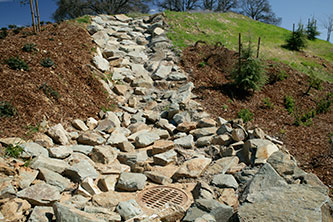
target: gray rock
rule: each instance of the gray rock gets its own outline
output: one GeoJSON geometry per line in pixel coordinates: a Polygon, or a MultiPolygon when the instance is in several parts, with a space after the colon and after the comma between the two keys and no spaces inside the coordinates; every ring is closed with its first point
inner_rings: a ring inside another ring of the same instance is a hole
{"type": "Polygon", "coordinates": [[[168,73],[169,75],[172,69],[172,66],[168,65],[160,65],[157,69],[152,75],[152,79],[155,80],[159,80],[166,79],[168,75],[168,73]]]}
{"type": "Polygon", "coordinates": [[[143,213],[142,209],[140,207],[137,202],[133,199],[131,199],[127,201],[120,202],[117,207],[117,211],[121,216],[124,220],[127,220],[143,213]]]}
{"type": "Polygon", "coordinates": [[[25,188],[29,187],[31,183],[35,180],[38,174],[38,171],[36,170],[30,170],[32,169],[27,170],[24,168],[20,168],[19,171],[19,181],[18,181],[20,188],[24,189],[25,188]]]}
{"type": "Polygon", "coordinates": [[[209,146],[211,143],[213,139],[213,136],[204,136],[206,137],[202,137],[198,138],[198,139],[195,144],[197,147],[202,147],[209,146]]]}
{"type": "Polygon", "coordinates": [[[53,208],[51,207],[35,206],[37,207],[34,207],[32,212],[28,220],[28,222],[48,222],[52,221],[52,218],[54,214],[53,208]]]}
{"type": "Polygon", "coordinates": [[[290,185],[274,187],[270,187],[265,190],[258,190],[253,197],[251,203],[245,203],[238,208],[238,217],[240,221],[290,221],[294,222],[299,221],[329,221],[333,219],[329,211],[325,211],[323,206],[327,203],[331,202],[328,197],[329,196],[323,194],[316,189],[306,186],[293,184],[295,185],[290,185]]]}
{"type": "Polygon", "coordinates": [[[86,145],[92,145],[90,146],[100,145],[104,143],[105,141],[105,139],[97,133],[91,132],[87,131],[89,132],[85,132],[79,136],[78,141],[80,143],[86,145]]]}
{"type": "Polygon", "coordinates": [[[192,191],[192,194],[194,199],[214,199],[214,192],[206,182],[202,181],[198,181],[196,185],[192,191]]]}
{"type": "Polygon", "coordinates": [[[246,136],[246,134],[243,129],[239,128],[237,128],[232,131],[232,136],[233,140],[237,142],[245,140],[246,136]]]}
{"type": "Polygon", "coordinates": [[[116,222],[120,222],[121,220],[121,216],[117,213],[110,210],[106,208],[101,207],[89,206],[85,206],[84,209],[84,211],[88,213],[92,213],[96,215],[98,217],[105,220],[105,221],[116,222]]]}
{"type": "Polygon", "coordinates": [[[64,171],[64,175],[68,177],[74,182],[79,182],[84,180],[85,178],[90,177],[94,179],[95,179],[98,177],[98,173],[95,169],[87,160],[83,159],[78,162],[79,163],[74,163],[73,165],[69,167],[64,171]]]}
{"type": "Polygon", "coordinates": [[[122,173],[121,173],[117,184],[117,188],[121,190],[128,191],[134,191],[141,190],[144,188],[147,178],[144,174],[136,173],[132,173],[124,172],[122,173]]]}
{"type": "Polygon", "coordinates": [[[169,184],[173,182],[172,181],[171,178],[167,177],[166,176],[159,173],[160,172],[152,171],[145,171],[145,173],[144,173],[147,177],[149,179],[153,182],[156,183],[163,185],[169,184]]]}
{"type": "Polygon", "coordinates": [[[170,81],[186,81],[187,79],[187,78],[186,74],[178,72],[172,72],[167,76],[167,80],[170,81]]]}
{"type": "Polygon", "coordinates": [[[277,151],[272,154],[267,161],[281,176],[285,177],[289,175],[293,175],[297,169],[297,164],[295,160],[289,155],[281,151],[277,151]]]}
{"type": "Polygon", "coordinates": [[[0,198],[2,199],[15,197],[16,193],[16,192],[12,184],[11,185],[12,179],[8,178],[0,178],[0,198]]]}
{"type": "Polygon", "coordinates": [[[98,125],[98,121],[92,117],[89,117],[86,122],[87,128],[88,126],[90,130],[92,130],[98,125]]]}
{"type": "Polygon", "coordinates": [[[77,129],[83,131],[87,131],[89,129],[83,121],[79,119],[75,119],[74,121],[73,119],[72,125],[77,129]]]}
{"type": "Polygon", "coordinates": [[[250,202],[252,202],[253,198],[253,196],[257,195],[257,193],[265,190],[268,190],[274,187],[282,187],[287,186],[287,184],[285,180],[278,174],[270,164],[266,163],[261,168],[251,181],[244,191],[242,195],[241,200],[245,200],[245,199],[250,202]]]}
{"type": "Polygon", "coordinates": [[[155,141],[160,139],[160,138],[157,134],[150,132],[146,132],[148,133],[143,133],[139,135],[135,138],[135,143],[136,147],[140,148],[149,146],[150,145],[154,143],[155,141]]]}
{"type": "Polygon", "coordinates": [[[71,147],[67,146],[60,146],[58,147],[54,147],[49,149],[50,158],[51,157],[60,159],[64,159],[71,155],[73,153],[73,149],[72,151],[71,147]]]}
{"type": "Polygon", "coordinates": [[[28,201],[33,205],[42,206],[51,206],[54,202],[59,200],[61,196],[57,188],[48,184],[44,183],[40,183],[31,186],[22,190],[17,193],[17,196],[28,201]]]}
{"type": "Polygon", "coordinates": [[[208,118],[204,118],[200,120],[197,125],[197,128],[214,127],[216,126],[216,123],[214,119],[208,118]]]}
{"type": "Polygon", "coordinates": [[[232,188],[236,189],[238,188],[238,184],[234,177],[232,175],[228,174],[219,174],[214,176],[212,182],[213,185],[220,188],[232,188]]]}
{"type": "MultiPolygon", "coordinates": [[[[100,48],[104,48],[106,46],[107,42],[107,41],[109,38],[108,33],[104,30],[100,30],[102,31],[99,31],[93,34],[92,37],[94,41],[100,48]]],[[[102,71],[104,71],[103,69],[102,71]]]]}
{"type": "Polygon", "coordinates": [[[63,222],[105,222],[105,220],[97,218],[96,215],[87,213],[83,211],[79,210],[75,208],[70,205],[65,204],[58,202],[53,205],[54,212],[56,217],[56,221],[63,222]]]}
{"type": "Polygon", "coordinates": [[[117,159],[118,151],[114,148],[110,146],[95,146],[90,154],[91,159],[95,162],[106,164],[109,164],[113,162],[117,159]]]}
{"type": "Polygon", "coordinates": [[[176,161],[177,157],[177,153],[173,150],[169,150],[169,151],[162,153],[154,155],[153,159],[155,164],[165,166],[176,161]]]}
{"type": "Polygon", "coordinates": [[[187,178],[198,178],[207,168],[210,163],[211,163],[211,159],[202,157],[198,157],[200,158],[196,158],[185,161],[174,174],[172,177],[174,179],[187,178]]]}
{"type": "Polygon", "coordinates": [[[62,173],[65,169],[70,167],[65,161],[57,159],[45,157],[44,156],[40,156],[35,158],[31,161],[30,167],[34,169],[45,168],[52,171],[59,173],[62,173]]]}
{"type": "Polygon", "coordinates": [[[214,135],[216,133],[217,129],[216,127],[208,127],[206,128],[201,128],[190,131],[190,135],[191,134],[197,139],[201,137],[214,135]]]}
{"type": "Polygon", "coordinates": [[[65,145],[69,143],[67,136],[67,133],[61,124],[58,124],[48,129],[47,133],[54,141],[56,143],[63,145],[65,145]]]}
{"type": "Polygon", "coordinates": [[[70,147],[74,152],[77,152],[87,155],[92,151],[93,147],[94,146],[84,145],[74,145],[70,147]]]}
{"type": "Polygon", "coordinates": [[[230,124],[224,123],[226,124],[222,124],[218,129],[216,133],[219,135],[222,135],[227,133],[231,133],[233,130],[230,124]]]}
{"type": "Polygon", "coordinates": [[[190,149],[191,148],[192,148],[194,144],[194,140],[192,135],[190,135],[174,140],[175,145],[181,146],[181,147],[190,149]]]}
{"type": "Polygon", "coordinates": [[[133,152],[135,150],[135,146],[126,139],[126,141],[119,143],[117,147],[122,151],[125,152],[133,152]]]}
{"type": "Polygon", "coordinates": [[[38,144],[33,142],[28,142],[30,143],[25,143],[21,145],[20,145],[23,149],[23,151],[20,156],[20,157],[25,158],[27,158],[39,156],[43,156],[48,157],[49,154],[48,153],[47,149],[38,144]]]}
{"type": "Polygon", "coordinates": [[[109,119],[103,119],[105,120],[100,121],[96,129],[95,130],[99,131],[103,131],[108,132],[115,128],[116,126],[115,122],[109,119]]]}
{"type": "Polygon", "coordinates": [[[243,153],[245,158],[249,157],[247,158],[249,159],[244,161],[250,162],[253,164],[261,164],[266,162],[266,161],[270,156],[270,155],[279,150],[277,146],[268,140],[256,139],[251,139],[246,141],[243,147],[243,153]],[[252,155],[249,155],[251,151],[252,155]]]}
{"type": "Polygon", "coordinates": [[[50,170],[45,168],[39,168],[40,176],[40,178],[46,182],[46,183],[55,187],[61,192],[70,187],[70,180],[62,176],[61,175],[50,170]]]}

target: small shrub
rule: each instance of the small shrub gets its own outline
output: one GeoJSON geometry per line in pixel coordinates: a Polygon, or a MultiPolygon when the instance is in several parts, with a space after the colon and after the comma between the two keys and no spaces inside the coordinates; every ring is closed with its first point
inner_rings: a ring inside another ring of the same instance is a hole
{"type": "Polygon", "coordinates": [[[291,35],[287,38],[285,48],[290,49],[288,50],[298,51],[303,50],[301,49],[306,48],[306,36],[304,28],[302,24],[299,24],[297,30],[291,33],[291,35]]]}
{"type": "Polygon", "coordinates": [[[26,62],[18,57],[12,57],[10,58],[6,61],[6,62],[10,68],[15,70],[19,70],[24,69],[22,70],[28,71],[29,69],[29,68],[26,62]]]}
{"type": "Polygon", "coordinates": [[[275,108],[274,107],[274,105],[271,101],[269,97],[263,99],[264,108],[271,109],[275,108]]]}
{"type": "Polygon", "coordinates": [[[32,43],[28,43],[24,45],[22,49],[22,50],[26,52],[30,52],[37,51],[36,44],[32,43]]]}
{"type": "Polygon", "coordinates": [[[276,80],[278,81],[282,81],[288,78],[288,74],[283,70],[279,72],[276,76],[276,80]]]}
{"type": "Polygon", "coordinates": [[[44,58],[46,59],[42,59],[40,64],[44,67],[48,68],[53,66],[54,65],[55,65],[54,61],[50,58],[44,58]]]}
{"type": "Polygon", "coordinates": [[[44,83],[38,88],[44,92],[44,93],[49,99],[54,98],[56,100],[58,100],[60,96],[58,92],[51,87],[49,86],[45,83],[44,83]]]}
{"type": "Polygon", "coordinates": [[[79,23],[82,23],[89,24],[91,21],[90,17],[87,15],[86,16],[80,17],[75,20],[79,23]]]}
{"type": "Polygon", "coordinates": [[[197,65],[202,68],[203,68],[208,64],[204,61],[201,62],[197,65]]]}
{"type": "Polygon", "coordinates": [[[316,36],[320,35],[320,32],[318,32],[317,27],[317,22],[314,18],[313,16],[312,20],[309,19],[306,31],[307,37],[310,40],[315,40],[316,38],[316,36]]]}
{"type": "Polygon", "coordinates": [[[5,151],[5,156],[16,158],[18,158],[20,155],[24,150],[21,146],[17,145],[8,144],[10,145],[6,146],[5,151]]]}
{"type": "Polygon", "coordinates": [[[9,27],[7,28],[12,29],[17,28],[17,26],[13,24],[7,26],[9,27]]]}
{"type": "Polygon", "coordinates": [[[241,109],[238,113],[238,118],[239,118],[243,119],[244,123],[245,123],[252,120],[254,115],[250,110],[246,109],[241,109]]]}
{"type": "Polygon", "coordinates": [[[260,59],[253,57],[253,54],[250,43],[248,47],[248,48],[242,51],[241,60],[241,64],[237,63],[234,68],[234,69],[231,74],[231,78],[236,87],[242,90],[247,91],[253,90],[254,91],[259,90],[264,86],[267,81],[268,77],[267,76],[262,62],[260,59]]]}
{"type": "Polygon", "coordinates": [[[11,117],[15,115],[16,115],[17,112],[15,107],[10,103],[5,101],[0,101],[0,117],[11,117]]]}
{"type": "Polygon", "coordinates": [[[228,105],[226,104],[225,103],[222,107],[223,110],[226,111],[228,110],[228,105]]]}
{"type": "Polygon", "coordinates": [[[23,27],[18,27],[14,29],[13,28],[13,33],[16,34],[18,34],[22,31],[23,27]]]}
{"type": "Polygon", "coordinates": [[[301,115],[297,115],[296,113],[295,118],[295,122],[293,123],[297,126],[302,126],[300,125],[308,126],[312,125],[312,118],[314,118],[316,114],[316,111],[312,110],[308,112],[301,115]]]}
{"type": "Polygon", "coordinates": [[[305,95],[309,95],[311,89],[313,88],[317,90],[320,90],[321,88],[321,84],[323,81],[317,77],[315,75],[313,71],[311,69],[310,75],[308,80],[309,86],[306,92],[305,91],[305,95]]]}
{"type": "Polygon", "coordinates": [[[291,114],[294,112],[295,102],[292,96],[285,96],[284,101],[284,105],[290,115],[291,114]]]}
{"type": "Polygon", "coordinates": [[[316,113],[318,114],[327,113],[330,109],[331,106],[333,102],[333,93],[329,93],[325,98],[320,100],[320,101],[317,102],[316,107],[316,113]]]}
{"type": "Polygon", "coordinates": [[[8,35],[7,28],[2,28],[0,34],[0,39],[5,39],[7,36],[8,35]]]}

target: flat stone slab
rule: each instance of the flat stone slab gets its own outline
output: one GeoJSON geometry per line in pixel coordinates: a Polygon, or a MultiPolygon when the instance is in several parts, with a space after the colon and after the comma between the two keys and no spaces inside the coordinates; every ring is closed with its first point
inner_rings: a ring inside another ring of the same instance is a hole
{"type": "Polygon", "coordinates": [[[180,167],[172,177],[173,179],[177,179],[185,177],[186,178],[196,178],[200,176],[207,168],[209,164],[210,164],[212,160],[209,158],[196,158],[184,162],[182,166],[180,166],[180,167]]]}
{"type": "Polygon", "coordinates": [[[136,173],[132,173],[125,172],[121,173],[117,184],[117,188],[122,190],[129,191],[133,191],[142,190],[144,187],[146,183],[147,178],[144,174],[136,173]]]}
{"type": "Polygon", "coordinates": [[[54,202],[59,200],[61,196],[57,188],[48,184],[44,183],[39,183],[41,184],[36,184],[18,192],[17,195],[20,198],[28,200],[31,204],[39,206],[51,206],[54,202]]]}

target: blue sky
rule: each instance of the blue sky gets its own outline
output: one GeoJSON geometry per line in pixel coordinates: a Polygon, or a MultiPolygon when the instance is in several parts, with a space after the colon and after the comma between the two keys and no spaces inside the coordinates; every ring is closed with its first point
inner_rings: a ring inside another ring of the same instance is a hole
{"type": "MultiPolygon", "coordinates": [[[[272,6],[273,11],[275,12],[277,16],[282,17],[282,22],[281,26],[290,30],[293,23],[297,24],[300,20],[304,23],[306,23],[308,18],[315,16],[319,20],[323,19],[329,15],[333,15],[333,0],[271,0],[269,1],[272,6]]],[[[8,26],[9,24],[24,25],[31,24],[30,8],[29,5],[24,6],[20,6],[19,0],[0,0],[0,27],[8,26]]],[[[52,14],[57,8],[54,0],[39,0],[40,18],[41,21],[52,21],[52,14]]],[[[319,26],[319,28],[322,33],[319,38],[326,39],[326,30],[319,26]]],[[[331,39],[332,43],[333,41],[332,37],[331,39]]]]}

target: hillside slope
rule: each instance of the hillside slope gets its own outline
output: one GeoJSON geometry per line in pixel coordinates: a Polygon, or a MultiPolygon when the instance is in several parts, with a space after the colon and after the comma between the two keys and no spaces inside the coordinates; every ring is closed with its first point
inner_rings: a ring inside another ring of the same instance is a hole
{"type": "Polygon", "coordinates": [[[58,25],[54,24],[42,26],[42,31],[38,35],[34,35],[31,28],[26,28],[22,30],[16,35],[13,30],[8,31],[8,36],[4,39],[0,39],[0,80],[0,98],[1,112],[12,107],[15,111],[15,115],[11,117],[1,117],[0,131],[1,137],[16,136],[21,137],[25,137],[31,133],[30,131],[37,131],[41,122],[45,119],[50,123],[64,122],[69,119],[91,116],[96,116],[102,107],[108,107],[107,95],[102,89],[100,84],[97,79],[93,78],[91,70],[89,66],[92,56],[93,45],[90,37],[86,30],[76,23],[70,22],[65,22],[58,25]],[[11,69],[7,63],[8,59],[18,57],[28,65],[28,71],[11,69]],[[27,52],[22,49],[26,44],[34,44],[31,52],[27,52]],[[48,63],[53,66],[49,67],[44,67],[48,63]],[[43,60],[46,64],[42,65],[43,60]],[[11,104],[6,106],[3,104],[11,104]]]}
{"type": "Polygon", "coordinates": [[[279,61],[289,65],[299,71],[309,74],[312,68],[320,78],[333,82],[333,44],[322,40],[308,41],[308,47],[302,52],[292,52],[280,46],[285,45],[285,40],[291,32],[285,29],[253,20],[245,16],[233,13],[191,13],[185,12],[179,13],[167,11],[166,15],[170,29],[168,36],[173,42],[175,46],[181,49],[194,44],[197,40],[202,40],[208,43],[213,44],[220,42],[229,49],[234,50],[238,49],[238,34],[242,32],[242,42],[247,44],[250,40],[253,45],[257,45],[258,37],[261,37],[261,57],[267,59],[279,61]]]}

